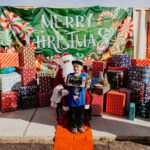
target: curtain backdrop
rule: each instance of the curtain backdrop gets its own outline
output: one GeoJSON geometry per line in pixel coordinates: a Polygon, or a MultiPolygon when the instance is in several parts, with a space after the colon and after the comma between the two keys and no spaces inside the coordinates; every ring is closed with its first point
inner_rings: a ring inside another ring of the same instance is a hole
{"type": "Polygon", "coordinates": [[[147,42],[147,35],[148,23],[150,16],[150,10],[146,9],[134,9],[134,58],[140,59],[144,59],[146,58],[147,42]]]}

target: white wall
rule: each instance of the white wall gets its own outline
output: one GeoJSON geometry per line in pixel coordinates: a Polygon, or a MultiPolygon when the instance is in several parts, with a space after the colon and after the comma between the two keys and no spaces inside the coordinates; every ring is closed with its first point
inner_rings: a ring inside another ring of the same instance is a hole
{"type": "Polygon", "coordinates": [[[42,6],[49,7],[77,7],[92,6],[101,5],[99,6],[114,7],[132,7],[149,8],[150,6],[150,0],[0,0],[0,6],[29,6],[42,7],[42,6]]]}

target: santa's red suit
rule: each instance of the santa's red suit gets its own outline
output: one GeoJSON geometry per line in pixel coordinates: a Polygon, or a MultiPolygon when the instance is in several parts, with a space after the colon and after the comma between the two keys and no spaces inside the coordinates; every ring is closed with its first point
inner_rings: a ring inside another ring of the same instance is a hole
{"type": "MultiPolygon", "coordinates": [[[[56,87],[60,85],[62,85],[63,88],[66,89],[65,79],[65,77],[66,79],[68,74],[73,72],[72,60],[74,60],[74,58],[68,53],[64,53],[60,61],[60,68],[57,73],[53,83],[54,87],[54,91],[56,87]]],[[[66,104],[67,100],[66,96],[62,96],[61,99],[62,107],[64,111],[68,111],[69,109],[69,108],[66,104]]],[[[86,100],[85,109],[89,109],[90,105],[91,99],[90,95],[88,91],[86,91],[86,100]]],[[[83,69],[82,72],[85,72],[83,69]]]]}

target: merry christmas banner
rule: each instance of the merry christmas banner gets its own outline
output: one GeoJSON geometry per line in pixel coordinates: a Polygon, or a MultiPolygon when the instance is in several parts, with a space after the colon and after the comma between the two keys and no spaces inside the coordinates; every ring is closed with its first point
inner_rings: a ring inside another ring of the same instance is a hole
{"type": "Polygon", "coordinates": [[[118,53],[128,53],[132,55],[133,41],[133,17],[132,19],[133,12],[133,8],[124,8],[106,7],[94,6],[96,7],[72,8],[48,8],[44,7],[40,8],[25,10],[27,9],[20,9],[12,7],[0,7],[0,47],[11,46],[15,47],[28,44],[31,45],[36,46],[36,53],[41,53],[45,58],[50,59],[54,59],[59,56],[61,56],[64,52],[68,52],[74,56],[79,59],[83,59],[85,63],[89,63],[95,59],[100,59],[104,60],[108,58],[113,54],[118,53]]]}

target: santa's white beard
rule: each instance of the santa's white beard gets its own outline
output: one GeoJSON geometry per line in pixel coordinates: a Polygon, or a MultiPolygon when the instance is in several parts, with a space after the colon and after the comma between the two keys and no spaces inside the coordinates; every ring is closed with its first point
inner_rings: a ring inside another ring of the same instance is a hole
{"type": "Polygon", "coordinates": [[[68,62],[66,63],[62,65],[61,64],[62,71],[62,75],[65,81],[65,83],[68,75],[69,74],[74,72],[72,63],[68,62]]]}

